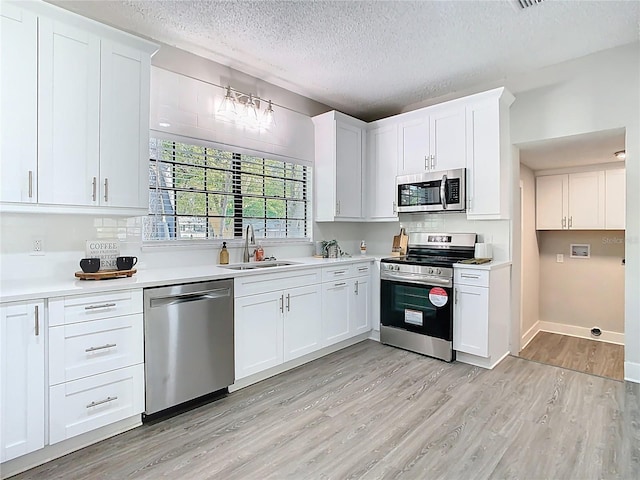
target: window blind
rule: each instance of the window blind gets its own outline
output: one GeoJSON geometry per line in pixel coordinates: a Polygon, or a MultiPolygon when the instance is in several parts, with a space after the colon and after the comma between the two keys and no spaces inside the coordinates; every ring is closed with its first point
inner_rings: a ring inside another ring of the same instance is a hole
{"type": "Polygon", "coordinates": [[[277,159],[265,158],[254,154],[240,153],[204,142],[190,142],[186,139],[150,138],[149,184],[149,215],[144,221],[143,239],[147,241],[202,239],[230,239],[242,237],[247,224],[251,224],[258,238],[304,239],[308,238],[310,167],[277,159]]]}

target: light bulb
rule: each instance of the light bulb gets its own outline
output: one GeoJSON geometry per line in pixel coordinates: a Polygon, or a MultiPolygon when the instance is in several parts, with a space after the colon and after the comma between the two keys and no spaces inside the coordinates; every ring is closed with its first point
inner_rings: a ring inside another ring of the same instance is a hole
{"type": "Polygon", "coordinates": [[[272,100],[268,100],[268,105],[263,114],[262,118],[262,122],[261,127],[266,130],[271,130],[275,125],[275,121],[274,112],[272,106],[272,100]]]}
{"type": "Polygon", "coordinates": [[[236,100],[234,96],[231,92],[229,85],[228,87],[225,96],[218,110],[218,114],[223,117],[230,119],[234,119],[236,115],[236,100]]]}

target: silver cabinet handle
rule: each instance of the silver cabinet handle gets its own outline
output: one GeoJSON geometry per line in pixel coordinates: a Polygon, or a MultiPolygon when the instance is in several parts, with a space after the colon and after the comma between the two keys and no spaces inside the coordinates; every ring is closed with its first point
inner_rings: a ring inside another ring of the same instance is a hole
{"type": "Polygon", "coordinates": [[[368,271],[369,267],[359,267],[358,270],[360,272],[368,271]]]}
{"type": "Polygon", "coordinates": [[[28,187],[28,194],[29,198],[32,198],[33,196],[33,171],[29,170],[28,175],[29,186],[28,187]]]}
{"type": "Polygon", "coordinates": [[[34,309],[35,325],[35,336],[39,336],[40,331],[39,322],[39,307],[37,304],[34,309]]]}
{"type": "Polygon", "coordinates": [[[106,203],[108,200],[108,178],[105,178],[104,183],[104,199],[106,203]]]}
{"type": "Polygon", "coordinates": [[[280,310],[283,314],[284,312],[284,293],[280,298],[280,310]]]}
{"type": "Polygon", "coordinates": [[[394,214],[397,213],[397,206],[396,201],[393,201],[393,212],[394,214]]]}
{"type": "Polygon", "coordinates": [[[359,283],[356,279],[355,284],[355,290],[354,292],[357,296],[359,293],[359,283]]]}
{"type": "Polygon", "coordinates": [[[116,306],[116,303],[104,303],[106,304],[93,305],[84,307],[86,311],[87,310],[90,310],[102,308],[107,308],[116,306]]]}
{"type": "Polygon", "coordinates": [[[432,155],[430,156],[431,160],[431,169],[435,169],[436,167],[436,159],[435,155],[432,155]]]}
{"type": "Polygon", "coordinates": [[[109,348],[115,347],[118,345],[114,343],[115,344],[106,344],[102,346],[95,347],[91,347],[85,350],[87,353],[101,350],[109,348]]]}
{"type": "Polygon", "coordinates": [[[98,401],[94,401],[87,405],[86,406],[87,409],[103,404],[111,402],[118,399],[118,398],[119,397],[116,396],[112,397],[108,397],[105,399],[98,401]]]}
{"type": "Polygon", "coordinates": [[[481,277],[479,275],[461,274],[461,275],[462,278],[477,279],[481,277]]]}
{"type": "Polygon", "coordinates": [[[562,220],[562,227],[563,229],[566,228],[566,217],[563,217],[562,220]]]}
{"type": "Polygon", "coordinates": [[[290,294],[287,294],[287,298],[286,305],[287,312],[291,311],[290,310],[290,294]]]}
{"type": "Polygon", "coordinates": [[[347,284],[345,282],[342,282],[334,284],[335,287],[343,286],[347,284]]]}
{"type": "Polygon", "coordinates": [[[95,177],[93,177],[92,184],[92,201],[96,202],[97,188],[97,178],[95,177]]]}
{"type": "Polygon", "coordinates": [[[568,228],[572,228],[572,216],[570,216],[569,219],[568,228]]]}
{"type": "Polygon", "coordinates": [[[341,275],[343,275],[347,272],[344,270],[340,271],[337,271],[333,272],[334,276],[341,275]]]}
{"type": "Polygon", "coordinates": [[[429,170],[429,157],[425,155],[424,160],[425,158],[425,170],[429,170]]]}

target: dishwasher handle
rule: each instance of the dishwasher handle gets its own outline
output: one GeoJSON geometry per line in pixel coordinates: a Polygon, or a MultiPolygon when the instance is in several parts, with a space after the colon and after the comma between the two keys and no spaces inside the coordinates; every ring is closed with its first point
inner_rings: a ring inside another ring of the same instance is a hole
{"type": "Polygon", "coordinates": [[[211,300],[230,297],[231,293],[230,288],[222,288],[211,290],[199,291],[153,298],[151,298],[150,304],[151,308],[167,306],[196,301],[207,300],[211,300]]]}

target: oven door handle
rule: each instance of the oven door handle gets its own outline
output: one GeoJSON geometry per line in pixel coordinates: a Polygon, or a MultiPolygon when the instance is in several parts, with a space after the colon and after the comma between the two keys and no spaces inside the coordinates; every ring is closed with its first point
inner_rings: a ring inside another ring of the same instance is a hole
{"type": "Polygon", "coordinates": [[[450,279],[434,278],[425,279],[423,275],[413,275],[404,273],[400,273],[384,272],[384,276],[381,276],[381,280],[394,280],[428,286],[430,285],[437,286],[441,286],[450,287],[452,283],[450,279]]]}

